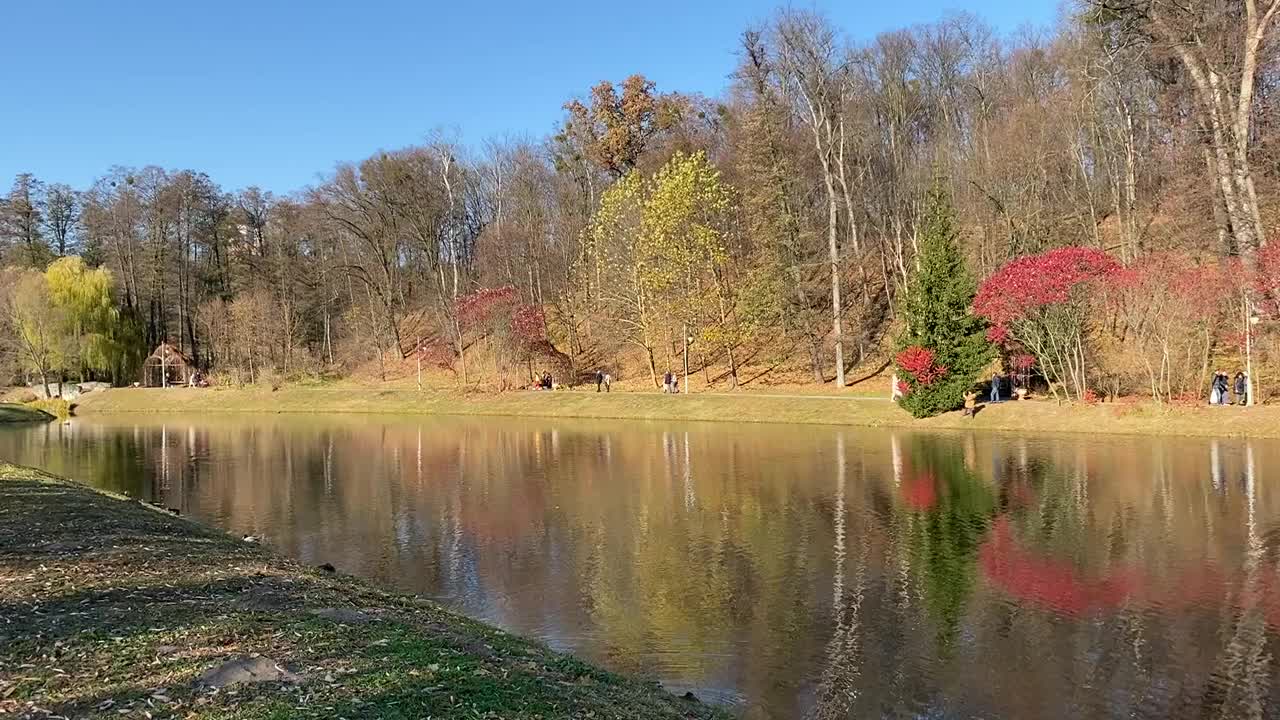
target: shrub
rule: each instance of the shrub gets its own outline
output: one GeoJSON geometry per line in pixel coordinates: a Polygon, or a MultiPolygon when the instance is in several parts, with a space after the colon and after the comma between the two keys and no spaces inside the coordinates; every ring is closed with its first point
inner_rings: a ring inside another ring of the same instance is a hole
{"type": "Polygon", "coordinates": [[[49,399],[39,399],[26,403],[28,407],[42,411],[59,419],[66,419],[72,415],[72,406],[65,398],[51,398],[49,399]]]}

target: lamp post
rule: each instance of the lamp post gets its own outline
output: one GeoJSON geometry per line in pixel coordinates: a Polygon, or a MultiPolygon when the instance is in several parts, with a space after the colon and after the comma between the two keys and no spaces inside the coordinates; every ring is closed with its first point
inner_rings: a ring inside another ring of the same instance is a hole
{"type": "Polygon", "coordinates": [[[689,394],[689,346],[692,340],[689,334],[687,322],[683,325],[684,337],[683,368],[684,371],[683,388],[683,394],[689,394]]]}
{"type": "Polygon", "coordinates": [[[1260,320],[1247,297],[1244,303],[1245,347],[1245,379],[1246,407],[1252,407],[1255,403],[1255,391],[1251,357],[1251,344],[1252,326],[1258,324],[1260,320]]]}

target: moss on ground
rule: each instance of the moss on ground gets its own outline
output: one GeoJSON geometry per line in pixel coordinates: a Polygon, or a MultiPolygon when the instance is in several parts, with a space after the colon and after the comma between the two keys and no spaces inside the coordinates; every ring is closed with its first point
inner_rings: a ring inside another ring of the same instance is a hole
{"type": "Polygon", "coordinates": [[[289,718],[723,718],[720,709],[667,694],[651,684],[619,676],[449,612],[421,598],[380,589],[361,580],[310,569],[222,533],[121,497],[111,496],[35,470],[0,464],[0,716],[51,717],[244,719],[289,718]],[[300,682],[266,682],[210,690],[198,682],[200,675],[232,658],[267,657],[301,678],[300,682]]]}

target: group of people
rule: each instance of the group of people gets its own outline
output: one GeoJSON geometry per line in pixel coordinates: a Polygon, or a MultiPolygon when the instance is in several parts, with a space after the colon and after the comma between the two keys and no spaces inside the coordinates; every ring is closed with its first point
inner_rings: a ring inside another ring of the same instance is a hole
{"type": "Polygon", "coordinates": [[[677,375],[670,370],[668,370],[664,375],[663,392],[669,394],[677,394],[679,391],[679,379],[677,375]]]}
{"type": "Polygon", "coordinates": [[[597,369],[595,376],[596,387],[597,394],[603,390],[606,393],[611,391],[612,375],[606,372],[602,369],[597,369]]]}
{"type": "Polygon", "coordinates": [[[1248,385],[1246,373],[1238,371],[1233,378],[1223,371],[1215,371],[1212,382],[1209,400],[1209,405],[1225,405],[1232,404],[1244,406],[1248,404],[1248,385]],[[1231,396],[1234,391],[1234,400],[1231,396]]]}
{"type": "MultiPolygon", "coordinates": [[[[1003,402],[1007,399],[1014,399],[1023,400],[1027,395],[1027,389],[1026,384],[1021,376],[1016,374],[1011,377],[1012,395],[1002,394],[1002,387],[1006,377],[997,372],[992,375],[990,382],[989,403],[998,403],[1003,402]]],[[[977,412],[977,402],[979,394],[976,390],[971,390],[963,394],[964,399],[963,412],[964,416],[971,417],[975,416],[977,412]]]]}
{"type": "MultiPolygon", "coordinates": [[[[596,392],[610,392],[613,380],[613,376],[602,369],[597,369],[595,373],[596,392]]],[[[558,388],[551,373],[544,371],[537,376],[533,388],[540,390],[553,390],[558,388]]]]}

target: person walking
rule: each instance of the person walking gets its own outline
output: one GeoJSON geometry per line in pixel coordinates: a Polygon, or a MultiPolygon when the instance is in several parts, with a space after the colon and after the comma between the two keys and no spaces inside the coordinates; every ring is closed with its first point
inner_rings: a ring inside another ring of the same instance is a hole
{"type": "Polygon", "coordinates": [[[611,392],[612,375],[606,372],[603,379],[605,393],[611,392]]]}
{"type": "Polygon", "coordinates": [[[602,387],[604,383],[604,379],[605,375],[602,369],[597,369],[595,376],[595,381],[597,388],[597,393],[601,392],[602,387]]]}
{"type": "Polygon", "coordinates": [[[990,402],[995,403],[1001,402],[1000,397],[1000,386],[1001,378],[999,373],[994,373],[991,379],[990,402]]]}
{"type": "Polygon", "coordinates": [[[1225,372],[1219,370],[1214,373],[1211,397],[1211,404],[1216,405],[1224,405],[1228,402],[1229,394],[1228,385],[1225,372]]]}
{"type": "Polygon", "coordinates": [[[1235,404],[1242,406],[1246,406],[1248,401],[1247,394],[1247,385],[1246,376],[1242,371],[1238,371],[1234,378],[1235,404]]]}

